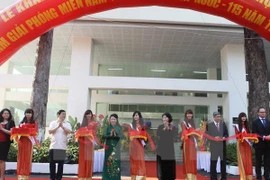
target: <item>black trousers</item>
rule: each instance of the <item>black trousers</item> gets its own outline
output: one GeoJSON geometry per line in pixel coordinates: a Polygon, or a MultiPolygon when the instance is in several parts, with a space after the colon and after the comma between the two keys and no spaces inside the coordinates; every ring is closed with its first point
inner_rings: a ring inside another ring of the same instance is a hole
{"type": "Polygon", "coordinates": [[[262,171],[261,173],[262,162],[264,165],[264,176],[265,180],[270,180],[269,175],[270,153],[270,152],[269,148],[255,148],[256,167],[255,165],[256,176],[257,180],[262,180],[262,171]]]}
{"type": "Polygon", "coordinates": [[[175,159],[172,159],[174,158],[167,160],[169,159],[162,160],[162,157],[158,155],[157,156],[157,172],[158,180],[175,180],[176,178],[176,163],[175,159]]]}
{"type": "Polygon", "coordinates": [[[218,147],[215,149],[209,150],[211,151],[211,155],[210,170],[210,176],[211,180],[217,180],[217,170],[216,172],[218,158],[220,157],[221,176],[221,180],[225,180],[227,179],[226,166],[226,145],[220,148],[218,147]]]}
{"type": "Polygon", "coordinates": [[[50,170],[50,180],[61,180],[63,175],[63,171],[64,161],[66,157],[66,150],[52,149],[50,149],[49,154],[50,170]],[[57,174],[56,173],[56,163],[58,163],[57,174]]]}

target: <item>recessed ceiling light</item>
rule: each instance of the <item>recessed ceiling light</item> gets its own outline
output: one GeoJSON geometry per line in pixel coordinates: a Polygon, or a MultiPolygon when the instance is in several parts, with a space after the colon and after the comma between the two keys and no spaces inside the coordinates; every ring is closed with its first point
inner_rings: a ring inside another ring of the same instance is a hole
{"type": "Polygon", "coordinates": [[[207,72],[203,71],[193,71],[194,74],[207,74],[207,72]]]}
{"type": "Polygon", "coordinates": [[[122,71],[124,69],[122,68],[108,68],[108,71],[122,71]]]}
{"type": "Polygon", "coordinates": [[[166,70],[162,69],[151,69],[151,72],[166,72],[166,70]]]}

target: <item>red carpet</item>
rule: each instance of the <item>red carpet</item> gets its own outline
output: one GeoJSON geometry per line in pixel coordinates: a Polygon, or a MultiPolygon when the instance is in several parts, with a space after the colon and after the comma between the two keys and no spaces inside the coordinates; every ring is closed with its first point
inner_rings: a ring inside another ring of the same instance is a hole
{"type": "MultiPolygon", "coordinates": [[[[156,166],[156,162],[152,161],[148,161],[146,162],[147,180],[157,180],[156,175],[157,177],[156,166]]],[[[178,165],[177,164],[176,170],[177,172],[176,177],[177,175],[177,180],[184,180],[183,171],[183,170],[182,166],[178,165]]],[[[210,179],[199,174],[197,174],[197,180],[207,180],[210,179]]],[[[30,178],[30,180],[48,180],[48,178],[30,178]]],[[[63,180],[77,180],[77,178],[63,178],[63,180]]],[[[17,178],[11,178],[7,177],[6,180],[17,180],[17,178]]],[[[121,179],[123,180],[128,180],[131,178],[126,177],[124,178],[121,179]]],[[[240,178],[230,178],[227,180],[235,180],[240,178]]],[[[101,180],[101,178],[93,178],[93,180],[101,180]]]]}
{"type": "MultiPolygon", "coordinates": [[[[31,178],[28,180],[48,180],[48,178],[31,178]]],[[[64,178],[61,180],[79,180],[76,178],[64,178]]],[[[6,180],[18,180],[15,178],[6,178],[6,180]]],[[[156,178],[147,178],[147,180],[159,180],[156,178]]],[[[204,177],[205,178],[201,179],[197,177],[197,180],[208,180],[208,179],[204,177]]],[[[101,178],[94,178],[91,180],[101,180],[101,178]]],[[[130,180],[130,178],[123,178],[120,180],[130,180]]],[[[227,180],[236,180],[236,178],[232,179],[233,178],[229,179],[227,180]]],[[[185,180],[183,179],[176,179],[179,180],[185,180]]]]}
{"type": "MultiPolygon", "coordinates": [[[[156,164],[156,162],[154,161],[147,161],[146,164],[147,177],[157,177],[156,164]]],[[[181,166],[177,164],[176,167],[176,175],[177,179],[184,179],[183,170],[182,166],[181,166]]],[[[209,179],[205,177],[198,174],[197,177],[198,180],[207,180],[209,179]]]]}

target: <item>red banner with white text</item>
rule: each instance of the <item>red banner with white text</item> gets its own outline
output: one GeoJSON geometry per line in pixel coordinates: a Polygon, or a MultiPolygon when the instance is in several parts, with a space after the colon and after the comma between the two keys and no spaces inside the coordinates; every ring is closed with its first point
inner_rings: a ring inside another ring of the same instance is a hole
{"type": "Polygon", "coordinates": [[[270,0],[19,0],[11,6],[6,8],[0,12],[0,66],[2,64],[24,45],[38,37],[49,30],[57,26],[85,15],[122,7],[155,6],[182,8],[190,9],[206,13],[223,17],[243,26],[247,27],[254,30],[263,37],[270,41],[270,0]]]}

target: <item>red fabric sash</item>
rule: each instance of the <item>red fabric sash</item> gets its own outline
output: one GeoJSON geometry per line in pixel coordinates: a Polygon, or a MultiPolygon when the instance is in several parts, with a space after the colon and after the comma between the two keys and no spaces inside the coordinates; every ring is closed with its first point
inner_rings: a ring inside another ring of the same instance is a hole
{"type": "Polygon", "coordinates": [[[37,129],[35,126],[31,127],[28,125],[22,125],[21,127],[15,128],[15,127],[11,129],[11,133],[10,140],[14,140],[18,142],[19,138],[22,136],[30,138],[31,137],[33,138],[37,147],[40,148],[40,144],[38,140],[36,138],[37,134],[38,136],[37,129]]]}
{"type": "Polygon", "coordinates": [[[83,127],[79,129],[75,132],[75,140],[77,140],[81,137],[88,137],[86,138],[90,141],[93,141],[94,139],[94,137],[95,131],[91,130],[89,130],[85,127],[83,127]]]}
{"type": "Polygon", "coordinates": [[[147,135],[146,131],[140,131],[134,130],[130,130],[129,132],[129,136],[130,140],[133,140],[135,138],[140,138],[145,140],[146,142],[147,140],[147,135]]]}
{"type": "Polygon", "coordinates": [[[75,140],[77,140],[81,137],[87,137],[87,139],[91,142],[95,141],[98,144],[102,147],[105,147],[105,149],[108,149],[108,145],[107,147],[106,145],[101,143],[97,137],[96,134],[96,130],[91,130],[86,127],[83,127],[79,129],[75,132],[75,140]]]}
{"type": "Polygon", "coordinates": [[[154,143],[152,139],[149,134],[145,131],[129,130],[129,136],[130,140],[137,139],[144,139],[142,140],[146,141],[148,140],[150,144],[151,149],[154,151],[156,148],[154,143]]]}

